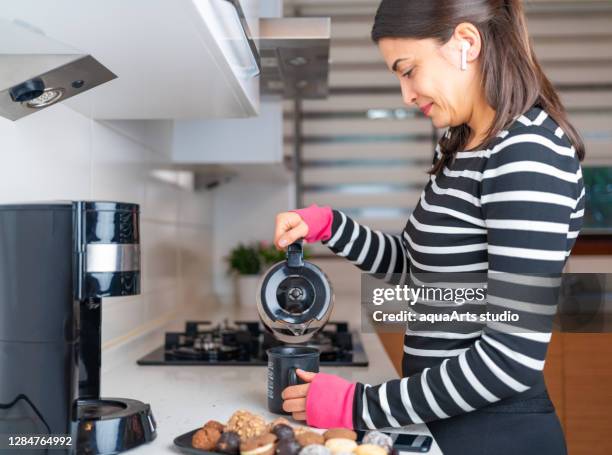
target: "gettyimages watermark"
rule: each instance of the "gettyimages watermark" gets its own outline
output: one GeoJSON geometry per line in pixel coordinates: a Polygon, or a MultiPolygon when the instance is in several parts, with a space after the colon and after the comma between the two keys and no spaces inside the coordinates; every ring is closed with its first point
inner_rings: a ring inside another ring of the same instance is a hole
{"type": "Polygon", "coordinates": [[[480,331],[485,327],[516,333],[547,333],[553,331],[598,333],[612,331],[612,274],[578,273],[555,274],[490,272],[486,273],[435,273],[375,274],[361,273],[361,310],[362,332],[423,332],[430,333],[449,332],[468,335],[480,331]]]}

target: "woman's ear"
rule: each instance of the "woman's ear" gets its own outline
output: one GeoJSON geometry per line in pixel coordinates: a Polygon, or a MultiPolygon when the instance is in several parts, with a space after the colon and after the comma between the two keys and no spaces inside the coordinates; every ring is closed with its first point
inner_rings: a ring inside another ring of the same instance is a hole
{"type": "Polygon", "coordinates": [[[468,22],[464,22],[457,25],[451,39],[457,43],[458,51],[464,54],[466,63],[473,62],[479,58],[482,46],[482,41],[477,27],[468,22]]]}

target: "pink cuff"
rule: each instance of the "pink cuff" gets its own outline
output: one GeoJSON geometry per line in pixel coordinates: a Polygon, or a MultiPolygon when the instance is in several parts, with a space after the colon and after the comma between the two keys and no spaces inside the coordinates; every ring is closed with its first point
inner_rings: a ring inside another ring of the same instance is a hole
{"type": "Polygon", "coordinates": [[[309,243],[313,243],[322,240],[326,240],[330,238],[333,219],[333,213],[331,207],[328,206],[320,207],[313,203],[310,207],[290,211],[298,213],[307,225],[308,227],[308,233],[304,240],[309,243]]]}
{"type": "Polygon", "coordinates": [[[320,428],[344,428],[353,429],[353,402],[356,383],[351,383],[340,377],[323,373],[318,373],[310,384],[306,400],[306,413],[307,417],[306,421],[309,426],[320,428]]]}

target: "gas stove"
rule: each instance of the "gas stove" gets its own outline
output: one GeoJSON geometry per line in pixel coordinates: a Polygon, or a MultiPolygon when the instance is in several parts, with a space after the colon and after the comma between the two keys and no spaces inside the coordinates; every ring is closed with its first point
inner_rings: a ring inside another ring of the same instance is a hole
{"type": "MultiPolygon", "coordinates": [[[[210,321],[186,321],[185,332],[171,332],[165,333],[165,344],[137,361],[138,365],[228,365],[245,366],[268,365],[266,352],[268,348],[285,344],[264,329],[259,321],[238,321],[230,322],[226,320],[215,325],[210,321]]],[[[349,330],[348,322],[328,322],[323,330],[319,332],[308,342],[300,345],[319,348],[321,365],[336,366],[368,366],[368,360],[358,332],[349,330]]]]}

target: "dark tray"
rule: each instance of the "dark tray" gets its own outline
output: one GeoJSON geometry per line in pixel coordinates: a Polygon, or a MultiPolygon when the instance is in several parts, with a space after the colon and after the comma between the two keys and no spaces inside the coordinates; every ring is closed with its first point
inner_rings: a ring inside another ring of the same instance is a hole
{"type": "MultiPolygon", "coordinates": [[[[174,439],[175,446],[182,452],[189,455],[224,455],[217,452],[205,451],[205,450],[193,448],[192,443],[192,435],[200,429],[202,428],[200,427],[179,436],[174,439]]],[[[405,452],[406,448],[402,447],[403,449],[398,450],[398,447],[394,447],[391,455],[399,455],[400,451],[405,452]]],[[[428,446],[425,448],[412,450],[408,449],[409,452],[427,452],[431,448],[428,446]]],[[[360,442],[364,433],[363,431],[357,431],[358,437],[356,442],[360,442]]]]}
{"type": "Polygon", "coordinates": [[[173,442],[176,447],[182,452],[186,454],[193,455],[200,455],[204,454],[213,455],[221,455],[217,452],[212,452],[199,449],[192,447],[192,437],[194,433],[201,429],[200,427],[181,435],[176,437],[173,442]]]}

